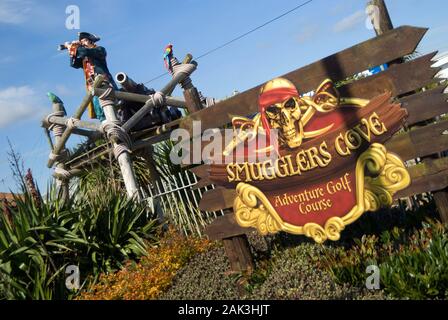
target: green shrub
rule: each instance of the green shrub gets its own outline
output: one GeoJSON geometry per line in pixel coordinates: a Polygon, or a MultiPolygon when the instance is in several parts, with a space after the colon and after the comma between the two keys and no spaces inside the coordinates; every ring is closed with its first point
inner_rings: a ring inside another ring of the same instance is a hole
{"type": "Polygon", "coordinates": [[[36,190],[30,190],[24,183],[22,196],[15,196],[15,206],[8,207],[9,214],[1,214],[0,219],[0,289],[0,299],[65,299],[73,295],[65,287],[65,268],[69,265],[77,265],[80,269],[83,285],[87,286],[94,282],[100,272],[109,272],[122,266],[122,262],[129,259],[135,259],[146,253],[148,239],[154,241],[152,237],[156,228],[155,220],[147,218],[145,205],[129,200],[121,192],[104,184],[97,184],[96,190],[76,189],[65,204],[61,202],[54,187],[49,188],[45,201],[36,198],[36,190]]]}
{"type": "Polygon", "coordinates": [[[273,257],[270,261],[270,271],[265,281],[254,290],[250,297],[252,299],[296,299],[305,300],[328,299],[384,299],[384,294],[380,291],[370,291],[346,284],[340,285],[334,282],[330,274],[324,270],[317,268],[314,261],[314,257],[321,255],[321,246],[311,243],[304,243],[293,248],[289,248],[281,250],[276,250],[273,257]]]}
{"type": "MultiPolygon", "coordinates": [[[[293,248],[279,249],[271,251],[272,256],[259,254],[256,263],[256,268],[244,286],[245,292],[240,290],[237,284],[243,275],[233,275],[228,272],[230,267],[228,260],[223,248],[219,247],[196,256],[191,262],[178,273],[171,287],[160,297],[164,299],[190,299],[194,300],[201,299],[221,300],[240,299],[340,299],[384,299],[385,297],[382,291],[370,291],[352,286],[348,284],[340,285],[336,284],[329,273],[324,270],[316,268],[315,263],[312,257],[321,254],[320,246],[312,243],[306,243],[293,248]]],[[[261,241],[263,237],[255,236],[249,237],[251,243],[255,243],[261,251],[267,253],[268,246],[261,241]]]]}
{"type": "Polygon", "coordinates": [[[374,235],[355,240],[355,245],[348,249],[341,247],[328,247],[324,249],[324,257],[316,260],[318,265],[330,271],[338,283],[348,283],[358,286],[364,285],[366,278],[366,267],[373,264],[378,266],[380,270],[380,283],[386,293],[398,298],[422,299],[433,298],[447,299],[448,282],[448,246],[447,227],[437,222],[423,223],[423,228],[419,230],[408,230],[396,228],[382,233],[380,237],[374,235]]]}
{"type": "Polygon", "coordinates": [[[380,264],[381,281],[386,291],[400,298],[421,299],[448,299],[448,230],[440,225],[432,225],[426,225],[424,229],[415,233],[411,239],[410,244],[397,254],[393,254],[380,264]]]}

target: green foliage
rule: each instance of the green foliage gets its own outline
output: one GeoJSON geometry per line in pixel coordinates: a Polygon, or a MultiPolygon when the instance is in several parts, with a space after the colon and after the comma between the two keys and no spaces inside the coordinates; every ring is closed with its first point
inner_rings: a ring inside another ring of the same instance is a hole
{"type": "Polygon", "coordinates": [[[388,292],[400,298],[404,297],[412,299],[426,299],[431,298],[448,299],[448,229],[438,224],[425,225],[424,229],[417,232],[411,237],[410,244],[403,249],[399,254],[393,254],[386,259],[380,266],[381,276],[381,281],[388,292]]]}
{"type": "Polygon", "coordinates": [[[37,202],[30,190],[24,189],[22,196],[15,196],[15,205],[8,208],[10,215],[0,215],[0,295],[0,299],[63,299],[72,295],[65,287],[65,268],[69,265],[78,265],[85,286],[92,284],[101,272],[109,272],[120,267],[125,260],[137,258],[145,254],[149,240],[155,241],[152,237],[156,228],[155,220],[147,219],[145,204],[140,204],[130,200],[122,193],[106,184],[97,184],[95,189],[78,188],[73,191],[68,202],[61,202],[54,186],[50,187],[45,200],[37,202]]]}
{"type": "Polygon", "coordinates": [[[357,286],[362,286],[366,278],[366,267],[373,264],[378,266],[380,270],[381,285],[386,293],[398,298],[422,299],[435,298],[446,299],[448,291],[448,276],[446,272],[448,268],[448,227],[435,222],[423,223],[423,228],[419,230],[406,231],[405,229],[395,228],[390,231],[385,231],[379,237],[374,235],[366,236],[356,240],[354,246],[348,249],[341,247],[332,248],[327,246],[324,251],[324,257],[316,263],[330,271],[339,283],[350,283],[357,286]]]}
{"type": "Polygon", "coordinates": [[[260,236],[250,236],[251,247],[255,249],[256,267],[253,273],[243,282],[245,275],[228,273],[230,266],[222,246],[196,256],[191,262],[178,273],[171,287],[161,298],[166,299],[190,299],[194,300],[201,299],[223,300],[238,299],[325,299],[385,299],[382,291],[371,291],[355,287],[348,284],[339,285],[334,282],[330,274],[325,270],[316,268],[314,257],[321,255],[320,246],[310,243],[303,243],[293,248],[279,248],[271,250],[269,241],[262,243],[260,236]]]}
{"type": "Polygon", "coordinates": [[[171,161],[170,157],[170,153],[171,153],[174,147],[174,142],[170,140],[166,140],[155,145],[154,152],[154,158],[156,165],[156,167],[160,175],[163,179],[167,179],[172,177],[183,171],[183,169],[180,164],[175,164],[171,161]]]}

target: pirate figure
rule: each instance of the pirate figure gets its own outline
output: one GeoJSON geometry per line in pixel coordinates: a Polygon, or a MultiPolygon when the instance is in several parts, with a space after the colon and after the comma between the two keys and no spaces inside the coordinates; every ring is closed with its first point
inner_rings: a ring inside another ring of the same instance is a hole
{"type": "MultiPolygon", "coordinates": [[[[106,59],[107,54],[104,47],[95,45],[100,39],[100,38],[92,34],[85,32],[80,32],[78,41],[71,42],[66,42],[63,46],[69,50],[70,62],[71,67],[78,69],[82,67],[84,71],[87,91],[90,90],[94,82],[95,76],[102,75],[109,81],[116,91],[118,89],[108,69],[106,59]]],[[[89,115],[92,119],[96,118],[101,121],[105,120],[104,113],[100,105],[98,97],[94,96],[92,102],[89,106],[89,115]]]]}

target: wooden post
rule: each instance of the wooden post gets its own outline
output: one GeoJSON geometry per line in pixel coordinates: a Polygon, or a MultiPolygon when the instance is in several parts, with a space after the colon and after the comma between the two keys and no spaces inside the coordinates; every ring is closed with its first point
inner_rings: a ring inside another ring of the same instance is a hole
{"type": "MultiPolygon", "coordinates": [[[[65,144],[69,138],[74,128],[66,127],[64,131],[58,142],[56,142],[54,149],[52,153],[57,156],[64,148],[65,144]]],[[[91,102],[93,98],[93,92],[88,92],[84,98],[81,104],[75,113],[73,117],[74,119],[79,120],[91,102]]],[[[93,88],[97,87],[103,80],[103,78],[101,75],[96,78],[94,83],[93,88]]],[[[47,166],[51,168],[56,161],[54,157],[49,159],[47,166]]]]}
{"type": "MultiPolygon", "coordinates": [[[[132,161],[130,156],[129,151],[130,146],[125,145],[124,141],[120,141],[112,136],[111,139],[113,144],[114,152],[119,164],[122,175],[126,189],[129,198],[139,199],[139,195],[138,188],[135,176],[132,165],[132,161]],[[120,148],[124,151],[115,153],[115,151],[119,149],[120,148]]],[[[111,90],[105,93],[99,97],[103,108],[106,120],[102,124],[115,124],[119,123],[115,110],[114,102],[115,102],[114,90],[110,86],[111,90]]],[[[126,134],[125,132],[122,133],[126,134]]]]}
{"type": "Polygon", "coordinates": [[[394,28],[387,8],[384,0],[371,0],[370,2],[369,0],[369,5],[377,6],[375,7],[379,9],[378,10],[373,12],[378,14],[373,14],[372,18],[372,23],[374,28],[377,35],[377,36],[381,35],[387,31],[391,30],[394,28]]]}
{"type": "Polygon", "coordinates": [[[192,113],[198,111],[202,109],[202,105],[199,94],[196,88],[197,87],[191,87],[193,88],[185,89],[184,92],[183,92],[187,109],[190,113],[192,113]]]}
{"type": "MultiPolygon", "coordinates": [[[[60,125],[55,124],[53,128],[53,132],[55,139],[55,144],[60,146],[60,150],[58,154],[60,158],[56,162],[56,171],[60,171],[64,172],[66,171],[66,167],[63,161],[66,154],[65,143],[62,139],[62,134],[64,127],[60,125]]],[[[69,197],[69,175],[65,176],[67,177],[60,176],[56,179],[59,196],[60,196],[63,202],[67,202],[69,197]]],[[[62,103],[58,102],[53,102],[52,107],[54,113],[63,115],[65,109],[62,103]]],[[[54,149],[52,149],[52,153],[54,153],[54,149]]]]}
{"type": "MultiPolygon", "coordinates": [[[[183,81],[180,81],[183,90],[183,94],[185,99],[185,105],[189,113],[193,113],[202,109],[202,105],[199,94],[197,90],[193,85],[190,77],[186,77],[183,81]]],[[[197,62],[193,60],[192,54],[187,54],[181,64],[191,64],[197,67],[197,62]]],[[[179,61],[174,56],[171,60],[172,67],[180,65],[179,61]]]]}
{"type": "MultiPolygon", "coordinates": [[[[243,272],[250,274],[254,269],[254,263],[246,233],[250,232],[254,229],[244,228],[238,225],[235,219],[235,216],[232,209],[228,209],[227,205],[219,206],[218,210],[224,209],[225,213],[224,215],[217,218],[205,228],[205,233],[210,240],[222,240],[226,254],[229,260],[231,272],[238,273],[243,272]]],[[[201,210],[209,211],[206,204],[202,203],[199,206],[201,210]]]]}
{"type": "Polygon", "coordinates": [[[444,223],[448,223],[448,188],[445,189],[440,191],[438,191],[433,193],[434,198],[438,212],[442,222],[444,223]]]}
{"type": "Polygon", "coordinates": [[[150,145],[142,149],[142,155],[146,162],[147,162],[149,173],[150,171],[151,182],[154,183],[160,178],[159,174],[156,168],[154,157],[154,149],[152,145],[150,145]]]}
{"type": "Polygon", "coordinates": [[[224,248],[229,259],[231,270],[233,272],[244,272],[249,274],[253,271],[254,267],[253,258],[251,254],[249,245],[248,240],[246,235],[239,235],[232,237],[223,239],[224,248]]]}

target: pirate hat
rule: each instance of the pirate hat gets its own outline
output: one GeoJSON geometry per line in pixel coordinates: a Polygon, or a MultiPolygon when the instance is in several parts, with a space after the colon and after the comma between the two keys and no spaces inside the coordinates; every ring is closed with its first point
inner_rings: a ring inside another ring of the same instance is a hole
{"type": "Polygon", "coordinates": [[[78,33],[79,39],[80,42],[83,39],[87,39],[93,42],[94,43],[100,40],[100,37],[97,36],[93,34],[86,32],[80,32],[78,33]]]}

